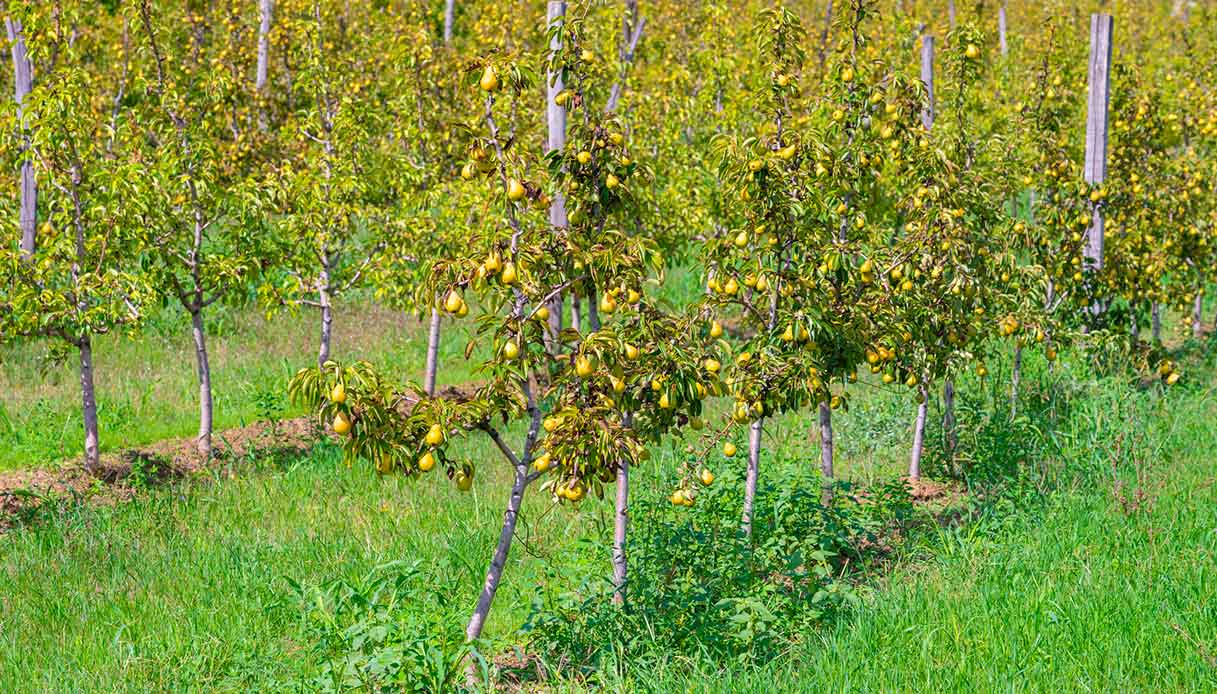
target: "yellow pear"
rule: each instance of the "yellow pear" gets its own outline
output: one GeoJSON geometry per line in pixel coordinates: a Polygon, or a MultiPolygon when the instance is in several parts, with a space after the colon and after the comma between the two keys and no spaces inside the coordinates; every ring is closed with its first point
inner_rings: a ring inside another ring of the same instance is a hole
{"type": "Polygon", "coordinates": [[[339,382],[332,389],[330,395],[330,400],[335,403],[340,404],[345,402],[346,398],[346,391],[343,383],[339,382]]]}
{"type": "Polygon", "coordinates": [[[420,471],[425,472],[429,471],[434,468],[436,462],[433,454],[429,451],[422,456],[421,456],[418,462],[418,467],[420,471]]]}
{"type": "Polygon", "coordinates": [[[450,313],[455,313],[459,311],[462,304],[464,303],[461,296],[454,290],[451,289],[444,302],[444,309],[450,313]]]}
{"type": "Polygon", "coordinates": [[[503,284],[508,285],[514,284],[517,280],[517,271],[514,263],[509,261],[504,266],[500,278],[503,284]]]}
{"type": "Polygon", "coordinates": [[[434,447],[443,444],[445,437],[443,429],[441,425],[437,423],[431,426],[425,437],[425,442],[430,446],[434,447]]]}
{"type": "Polygon", "coordinates": [[[577,375],[582,378],[586,378],[592,375],[594,368],[591,360],[587,356],[581,355],[577,357],[575,367],[577,375]]]}
{"type": "Polygon", "coordinates": [[[735,444],[729,441],[724,443],[722,451],[725,456],[730,457],[734,456],[737,451],[735,444]]]}
{"type": "Polygon", "coordinates": [[[352,428],[352,422],[345,413],[339,412],[335,417],[332,424],[335,433],[342,435],[349,433],[352,428]]]}
{"type": "Polygon", "coordinates": [[[713,483],[715,479],[715,475],[707,468],[702,468],[700,475],[700,479],[703,485],[709,486],[713,483]]]}
{"type": "Polygon", "coordinates": [[[526,190],[519,180],[512,178],[507,182],[507,196],[509,200],[515,202],[525,198],[526,190]]]}
{"type": "Polygon", "coordinates": [[[500,82],[496,71],[493,66],[487,65],[484,70],[479,82],[481,89],[487,92],[495,92],[500,86],[500,82]]]}

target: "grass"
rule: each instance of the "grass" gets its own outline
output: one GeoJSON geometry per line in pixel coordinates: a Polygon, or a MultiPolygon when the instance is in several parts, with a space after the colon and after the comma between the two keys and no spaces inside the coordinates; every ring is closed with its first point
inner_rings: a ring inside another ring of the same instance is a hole
{"type": "MultiPolygon", "coordinates": [[[[197,431],[197,383],[188,321],[167,310],[134,336],[108,335],[96,339],[94,350],[102,451],[114,451],[167,439],[193,436],[197,431]]],[[[217,430],[241,426],[276,415],[294,414],[286,400],[286,381],[301,367],[315,364],[320,319],[311,310],[267,319],[253,307],[236,309],[219,306],[210,315],[210,345],[217,430]]],[[[28,342],[0,347],[0,470],[44,466],[81,454],[83,444],[78,374],[73,353],[66,364],[47,363],[45,342],[28,342]]],[[[412,317],[357,300],[337,308],[332,354],[338,359],[361,358],[374,361],[400,377],[422,380],[428,326],[412,317]]],[[[470,324],[464,323],[442,342],[440,385],[463,383],[473,378],[472,362],[462,358],[470,324]]]]}
{"type": "MultiPolygon", "coordinates": [[[[554,690],[727,691],[818,690],[1213,690],[1217,682],[1217,506],[1217,411],[1211,366],[1191,375],[1189,388],[1136,392],[1118,379],[1075,381],[1030,359],[1026,408],[1036,417],[1056,416],[1058,433],[1042,440],[1045,460],[1020,443],[1021,430],[1001,414],[1003,387],[994,379],[987,390],[969,378],[961,384],[961,410],[974,437],[966,442],[979,457],[1037,473],[974,508],[977,519],[949,529],[925,531],[871,584],[877,589],[863,607],[800,638],[778,659],[759,663],[706,661],[695,654],[666,652],[659,637],[653,652],[585,679],[552,682],[554,690]],[[1141,489],[1148,505],[1128,510],[1114,498],[1115,479],[1130,500],[1141,489]]],[[[240,461],[235,479],[219,476],[161,489],[115,508],[62,504],[42,521],[0,539],[0,691],[296,691],[318,671],[299,609],[289,603],[288,579],[310,586],[336,578],[355,580],[379,564],[402,558],[419,561],[429,584],[452,600],[452,619],[463,619],[476,597],[505,503],[507,471],[484,441],[475,437],[453,452],[480,463],[475,492],[463,495],[438,474],[414,481],[343,467],[334,451],[324,446],[299,459],[240,461]]],[[[522,525],[486,633],[496,645],[515,643],[540,593],[571,588],[580,578],[558,569],[586,542],[604,543],[611,534],[611,503],[592,499],[575,511],[554,508],[535,489],[526,499],[522,525]]],[[[876,389],[837,419],[843,475],[856,479],[891,479],[903,466],[910,407],[905,394],[876,389]]],[[[809,418],[784,417],[767,426],[773,458],[813,466],[817,451],[807,443],[809,418]]],[[[663,494],[660,481],[684,453],[679,441],[658,449],[638,476],[638,494],[663,494]]]]}

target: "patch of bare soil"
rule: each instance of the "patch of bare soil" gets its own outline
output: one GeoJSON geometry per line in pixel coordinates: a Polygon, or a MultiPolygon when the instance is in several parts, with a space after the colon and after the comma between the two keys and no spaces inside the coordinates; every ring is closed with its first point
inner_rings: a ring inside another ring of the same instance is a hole
{"type": "Polygon", "coordinates": [[[274,422],[261,422],[213,434],[213,456],[209,461],[198,454],[194,438],[168,439],[146,446],[102,455],[100,470],[95,474],[88,473],[80,463],[70,463],[58,468],[22,470],[0,473],[0,532],[7,530],[22,519],[32,517],[44,503],[66,499],[74,499],[97,505],[111,505],[132,499],[140,489],[197,474],[255,454],[285,454],[300,453],[312,447],[322,434],[314,419],[305,417],[274,422]]]}

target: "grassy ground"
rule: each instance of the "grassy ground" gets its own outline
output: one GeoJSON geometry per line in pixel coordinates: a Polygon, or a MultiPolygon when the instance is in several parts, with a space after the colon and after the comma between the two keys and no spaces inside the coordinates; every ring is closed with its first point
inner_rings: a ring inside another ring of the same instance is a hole
{"type": "MultiPolygon", "coordinates": [[[[661,638],[645,657],[577,681],[551,684],[557,690],[729,691],[820,690],[1133,690],[1212,691],[1217,679],[1217,436],[1213,370],[1196,372],[1165,397],[1114,380],[1078,382],[1031,359],[1027,400],[1037,418],[1010,426],[997,378],[989,392],[965,381],[961,406],[973,436],[964,443],[984,459],[1022,462],[1020,444],[1050,413],[1058,433],[1048,435],[1054,459],[1025,462],[1038,467],[1033,483],[996,494],[976,519],[953,530],[925,531],[872,583],[878,590],[859,608],[797,639],[781,657],[762,663],[720,662],[663,650],[661,638]]],[[[63,505],[44,521],[0,537],[0,691],[298,691],[318,673],[306,624],[311,610],[293,603],[291,582],[313,587],[337,578],[354,582],[378,565],[401,558],[420,562],[424,586],[451,600],[442,615],[458,627],[475,599],[505,503],[506,471],[483,441],[473,439],[459,452],[481,464],[474,493],[461,494],[443,477],[378,479],[363,469],[346,469],[327,447],[299,459],[240,461],[234,480],[219,476],[153,492],[112,509],[63,505]]],[[[590,543],[603,543],[611,533],[611,504],[593,498],[576,511],[552,508],[542,495],[532,492],[487,631],[497,647],[516,642],[539,594],[580,578],[554,570],[590,543]]],[[[837,421],[844,475],[862,480],[892,478],[903,466],[910,407],[905,395],[876,389],[837,421]]],[[[767,428],[773,458],[809,466],[816,457],[807,418],[784,418],[767,428]]],[[[662,494],[658,480],[683,453],[679,442],[658,450],[638,476],[638,494],[662,494]]]]}
{"type": "MultiPolygon", "coordinates": [[[[197,383],[188,322],[167,311],[134,336],[105,335],[95,342],[96,381],[103,453],[197,433],[197,383]]],[[[286,400],[286,382],[297,369],[315,364],[320,319],[312,310],[268,320],[255,308],[229,309],[221,306],[212,312],[210,343],[217,429],[240,426],[276,415],[293,414],[286,400]]],[[[81,453],[83,439],[78,375],[74,361],[59,365],[44,362],[45,344],[34,342],[0,347],[0,470],[46,465],[81,453]]],[[[337,359],[364,358],[389,367],[392,373],[421,381],[428,328],[413,317],[360,302],[338,308],[332,353],[337,359]]],[[[472,378],[471,365],[462,355],[469,324],[459,325],[443,343],[441,385],[466,382],[472,378]]]]}

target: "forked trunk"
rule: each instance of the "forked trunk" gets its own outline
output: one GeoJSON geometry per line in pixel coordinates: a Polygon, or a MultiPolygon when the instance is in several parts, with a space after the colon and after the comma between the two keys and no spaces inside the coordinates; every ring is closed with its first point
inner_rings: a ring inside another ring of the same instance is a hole
{"type": "Polygon", "coordinates": [[[826,505],[831,501],[832,493],[832,483],[834,476],[833,464],[834,460],[834,444],[832,424],[832,413],[830,403],[821,401],[818,406],[821,452],[821,470],[823,490],[822,501],[826,505]]]}
{"type": "Polygon", "coordinates": [[[751,423],[749,435],[749,449],[744,502],[741,528],[746,537],[751,537],[754,504],[759,471],[759,464],[763,426],[763,419],[757,419],[751,423]]]}
{"type": "Polygon", "coordinates": [[[98,423],[94,381],[94,370],[91,347],[91,338],[87,334],[78,341],[83,422],[85,438],[84,444],[85,462],[85,470],[91,474],[97,474],[100,468],[98,423]]]}
{"type": "Polygon", "coordinates": [[[196,444],[198,454],[205,459],[210,459],[212,451],[213,415],[213,401],[210,368],[202,310],[198,309],[191,312],[192,324],[192,334],[195,348],[197,373],[199,384],[199,403],[200,411],[199,428],[196,444]]]}
{"type": "MultiPolygon", "coordinates": [[[[496,593],[500,584],[514,535],[527,481],[527,465],[514,465],[515,470],[514,479],[500,534],[477,604],[466,628],[466,640],[471,643],[480,637],[496,593]]],[[[475,662],[471,660],[466,673],[467,683],[471,689],[476,685],[476,675],[475,662]]]]}
{"type": "Polygon", "coordinates": [[[924,444],[924,437],[925,427],[928,410],[928,391],[924,383],[919,387],[920,401],[918,406],[913,435],[913,442],[910,461],[909,476],[911,480],[919,480],[921,475],[921,462],[924,444]]]}
{"type": "Polygon", "coordinates": [[[441,330],[441,315],[437,307],[432,307],[431,311],[426,359],[424,389],[428,396],[435,397],[438,363],[438,353],[441,330]]]}

